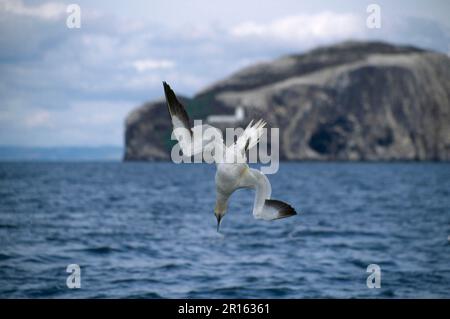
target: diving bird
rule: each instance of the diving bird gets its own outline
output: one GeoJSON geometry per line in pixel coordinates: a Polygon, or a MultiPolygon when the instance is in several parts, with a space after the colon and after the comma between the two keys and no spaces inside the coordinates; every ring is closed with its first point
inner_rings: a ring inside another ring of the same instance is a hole
{"type": "Polygon", "coordinates": [[[244,131],[232,145],[226,146],[223,141],[222,132],[218,129],[206,124],[191,127],[189,117],[184,107],[179,101],[173,91],[167,83],[163,82],[166,101],[173,126],[173,134],[178,141],[184,156],[193,156],[201,152],[210,151],[216,166],[215,182],[216,186],[216,201],[214,211],[217,221],[217,231],[219,231],[220,224],[227,211],[229,199],[233,192],[241,188],[256,189],[253,207],[253,215],[255,219],[274,220],[289,217],[297,214],[294,208],[280,200],[271,199],[271,185],[268,179],[261,171],[249,167],[246,162],[246,152],[257,144],[264,131],[266,123],[260,120],[254,124],[250,122],[244,131]],[[211,134],[201,134],[207,131],[211,134]]]}

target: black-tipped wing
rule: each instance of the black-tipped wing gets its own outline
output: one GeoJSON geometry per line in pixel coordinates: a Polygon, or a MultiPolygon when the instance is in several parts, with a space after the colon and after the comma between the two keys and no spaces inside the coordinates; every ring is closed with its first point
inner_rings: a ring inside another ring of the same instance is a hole
{"type": "Polygon", "coordinates": [[[223,144],[223,140],[221,131],[207,124],[195,126],[191,128],[189,117],[183,105],[178,100],[174,92],[166,82],[163,82],[163,86],[170,116],[171,116],[173,127],[173,134],[178,141],[182,151],[185,156],[191,156],[206,150],[209,152],[214,149],[217,151],[218,147],[222,148],[223,144]]]}
{"type": "Polygon", "coordinates": [[[163,82],[164,90],[167,103],[170,115],[171,115],[172,121],[174,128],[183,127],[191,132],[191,128],[190,121],[189,117],[184,107],[178,100],[175,94],[169,85],[165,82],[163,82]]]}
{"type": "Polygon", "coordinates": [[[248,150],[257,145],[260,139],[264,133],[264,128],[267,122],[260,120],[253,126],[253,119],[248,125],[244,131],[239,137],[235,143],[237,151],[244,153],[248,150]]]}

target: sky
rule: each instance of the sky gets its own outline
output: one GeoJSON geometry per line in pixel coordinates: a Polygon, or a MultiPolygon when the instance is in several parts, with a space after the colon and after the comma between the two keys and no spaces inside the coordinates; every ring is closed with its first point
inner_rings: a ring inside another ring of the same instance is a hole
{"type": "Polygon", "coordinates": [[[129,112],[145,102],[163,97],[161,81],[167,81],[180,94],[191,96],[202,89],[244,67],[258,62],[271,60],[287,54],[300,53],[316,47],[348,40],[379,40],[422,47],[448,54],[450,49],[450,1],[356,1],[246,0],[208,1],[200,0],[182,1],[168,0],[162,1],[134,0],[126,1],[98,0],[44,1],[0,0],[0,145],[39,146],[78,146],[123,145],[124,120],[129,112]],[[381,28],[368,28],[366,24],[368,4],[376,3],[381,10],[381,28]],[[67,7],[75,2],[81,9],[81,28],[68,28],[66,22],[69,15],[67,7]]]}

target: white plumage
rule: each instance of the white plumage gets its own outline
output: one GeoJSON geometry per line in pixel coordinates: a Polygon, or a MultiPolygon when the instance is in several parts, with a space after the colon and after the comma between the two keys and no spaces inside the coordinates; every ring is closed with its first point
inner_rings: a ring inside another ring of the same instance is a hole
{"type": "Polygon", "coordinates": [[[234,144],[227,146],[224,143],[221,131],[207,124],[191,127],[189,118],[183,106],[177,99],[173,91],[167,83],[163,82],[166,99],[173,126],[173,135],[178,141],[183,154],[187,156],[192,156],[202,152],[212,152],[217,168],[215,179],[216,185],[216,204],[214,209],[219,228],[220,222],[227,210],[229,198],[234,191],[241,188],[250,188],[256,190],[253,208],[253,216],[258,219],[273,220],[296,215],[295,210],[287,203],[271,199],[271,185],[267,177],[260,171],[249,167],[246,163],[246,151],[257,145],[264,132],[266,121],[260,120],[253,124],[252,120],[234,144]]]}

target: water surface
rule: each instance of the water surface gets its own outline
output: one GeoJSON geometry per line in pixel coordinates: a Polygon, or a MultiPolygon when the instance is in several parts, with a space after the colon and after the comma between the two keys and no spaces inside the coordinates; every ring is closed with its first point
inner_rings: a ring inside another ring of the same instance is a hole
{"type": "Polygon", "coordinates": [[[161,163],[1,163],[0,168],[0,297],[7,298],[315,298],[319,297],[400,298],[450,297],[450,165],[426,163],[371,164],[367,163],[282,163],[278,173],[270,176],[274,198],[290,202],[301,215],[272,222],[257,221],[251,216],[253,191],[241,190],[235,193],[218,235],[214,214],[214,166],[161,163]],[[66,285],[66,266],[74,263],[81,266],[81,289],[68,289],[66,285]],[[381,289],[368,289],[366,285],[368,264],[378,264],[382,270],[381,289]]]}

